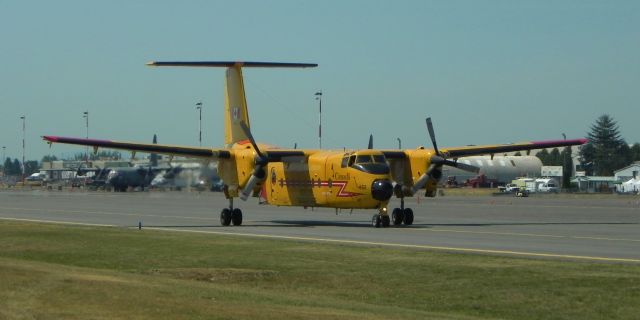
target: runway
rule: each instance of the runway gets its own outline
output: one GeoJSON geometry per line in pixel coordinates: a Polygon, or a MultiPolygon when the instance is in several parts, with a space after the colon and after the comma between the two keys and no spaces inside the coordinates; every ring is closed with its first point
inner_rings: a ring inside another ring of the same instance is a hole
{"type": "MultiPolygon", "coordinates": [[[[243,210],[244,221],[241,227],[221,227],[218,220],[220,210],[228,205],[221,193],[149,192],[124,193],[34,191],[0,191],[0,219],[93,224],[136,228],[142,222],[143,228],[289,239],[307,241],[318,241],[367,245],[416,248],[447,251],[610,262],[640,263],[640,197],[585,198],[541,197],[518,198],[512,197],[447,197],[408,199],[406,205],[414,210],[415,224],[409,227],[372,228],[369,221],[375,210],[357,210],[350,214],[348,209],[337,214],[333,209],[309,209],[260,205],[255,198],[245,202],[236,200],[235,205],[243,210]]],[[[400,204],[392,203],[391,208],[400,204]]]]}

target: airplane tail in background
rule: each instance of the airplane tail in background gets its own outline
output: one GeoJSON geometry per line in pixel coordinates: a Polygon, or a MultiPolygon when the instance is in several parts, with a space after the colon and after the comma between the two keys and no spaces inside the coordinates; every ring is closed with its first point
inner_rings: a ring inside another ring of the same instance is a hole
{"type": "Polygon", "coordinates": [[[242,71],[242,67],[289,68],[297,68],[316,67],[318,64],[294,63],[260,62],[239,62],[223,61],[221,62],[151,62],[146,64],[152,66],[171,66],[194,67],[226,67],[225,86],[225,147],[229,147],[235,143],[248,139],[241,126],[242,122],[250,129],[250,125],[244,87],[242,71]]]}

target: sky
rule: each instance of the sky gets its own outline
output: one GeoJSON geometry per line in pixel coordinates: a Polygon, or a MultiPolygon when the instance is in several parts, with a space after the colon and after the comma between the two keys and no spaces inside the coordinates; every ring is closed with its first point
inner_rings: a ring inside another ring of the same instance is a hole
{"type": "Polygon", "coordinates": [[[252,132],[258,141],[285,147],[318,148],[318,105],[314,93],[323,91],[323,148],[366,148],[369,134],[373,134],[376,148],[397,148],[400,137],[403,148],[431,147],[424,119],[432,116],[439,147],[539,140],[584,137],[599,116],[606,113],[617,121],[623,138],[629,143],[640,142],[637,124],[640,117],[640,1],[272,1],[0,1],[0,146],[6,146],[6,157],[22,157],[22,115],[26,116],[26,159],[38,160],[48,154],[67,157],[85,150],[81,147],[56,144],[51,148],[39,138],[43,135],[83,137],[87,134],[83,112],[89,111],[89,137],[149,143],[155,133],[160,143],[198,146],[198,114],[195,103],[203,101],[203,146],[221,147],[223,142],[224,70],[215,68],[152,68],[144,65],[149,61],[177,60],[192,61],[262,61],[319,63],[319,67],[310,69],[244,69],[244,73],[252,132]]]}

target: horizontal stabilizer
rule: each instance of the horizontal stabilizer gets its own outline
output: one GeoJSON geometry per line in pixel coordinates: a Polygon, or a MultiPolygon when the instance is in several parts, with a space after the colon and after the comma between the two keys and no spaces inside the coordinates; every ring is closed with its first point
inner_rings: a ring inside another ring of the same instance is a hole
{"type": "Polygon", "coordinates": [[[246,67],[278,68],[298,68],[317,67],[319,64],[303,63],[292,63],[270,62],[257,62],[225,61],[205,61],[183,62],[178,61],[166,62],[159,62],[153,61],[146,64],[149,66],[167,66],[190,67],[234,67],[232,66],[246,67]]]}

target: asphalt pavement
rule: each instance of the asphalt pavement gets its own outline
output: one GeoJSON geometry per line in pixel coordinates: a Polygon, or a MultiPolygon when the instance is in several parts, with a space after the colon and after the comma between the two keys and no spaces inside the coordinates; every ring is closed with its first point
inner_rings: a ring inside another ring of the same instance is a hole
{"type": "MultiPolygon", "coordinates": [[[[126,227],[136,230],[140,223],[144,229],[153,229],[289,239],[297,241],[316,241],[387,247],[391,250],[402,247],[467,253],[509,255],[537,258],[583,260],[620,263],[640,263],[640,196],[587,197],[555,196],[536,196],[527,198],[479,196],[422,198],[407,199],[406,206],[414,210],[415,220],[413,225],[374,229],[369,221],[376,210],[340,210],[321,208],[277,207],[259,204],[255,197],[244,203],[236,198],[235,205],[243,210],[244,221],[242,226],[223,227],[219,223],[219,211],[229,204],[221,193],[202,192],[138,192],[124,193],[49,191],[18,191],[2,190],[0,194],[0,219],[92,224],[126,227]]],[[[400,206],[395,200],[390,207],[400,206]]]]}

